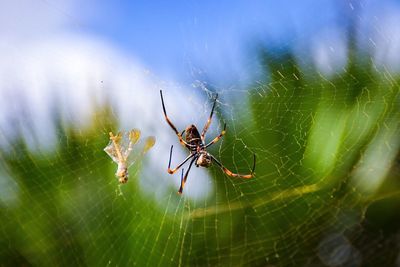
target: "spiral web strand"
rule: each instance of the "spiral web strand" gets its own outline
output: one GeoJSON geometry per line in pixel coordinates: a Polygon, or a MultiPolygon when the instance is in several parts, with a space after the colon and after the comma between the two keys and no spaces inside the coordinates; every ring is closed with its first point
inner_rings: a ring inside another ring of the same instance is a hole
{"type": "MultiPolygon", "coordinates": [[[[132,89],[132,98],[125,97],[122,90],[105,77],[93,87],[104,89],[106,101],[94,110],[87,125],[65,123],[65,118],[74,117],[71,110],[54,119],[56,144],[53,150],[32,150],[24,137],[11,139],[3,128],[0,136],[10,144],[0,152],[0,260],[6,266],[30,264],[40,266],[69,265],[109,266],[400,266],[399,228],[397,224],[400,192],[399,173],[400,100],[398,75],[385,65],[378,65],[372,57],[360,60],[350,53],[345,67],[328,74],[314,68],[310,62],[290,52],[282,53],[278,48],[260,52],[260,72],[264,74],[246,87],[234,86],[222,88],[199,78],[190,89],[158,82],[147,90],[144,101],[136,96],[140,89],[132,89]],[[161,86],[163,90],[168,114],[179,132],[192,123],[201,129],[207,120],[215,93],[220,95],[206,140],[211,140],[221,132],[226,122],[227,131],[223,138],[208,150],[229,169],[238,173],[249,173],[252,168],[254,152],[257,156],[255,176],[252,180],[227,177],[216,164],[208,169],[192,167],[183,196],[177,194],[180,172],[171,176],[167,172],[169,149],[174,144],[173,166],[177,165],[189,152],[179,147],[179,140],[164,119],[158,93],[161,86]],[[130,167],[128,184],[119,185],[115,177],[116,166],[102,149],[109,143],[109,133],[138,127],[145,136],[154,135],[157,141],[154,147],[130,167]],[[123,94],[123,102],[112,94],[123,94]],[[124,112],[124,107],[131,107],[130,113],[124,112]],[[123,117],[130,117],[127,124],[123,117]]],[[[28,117],[20,122],[31,124],[28,117]]],[[[350,40],[350,47],[355,47],[355,40],[350,40]]]]}

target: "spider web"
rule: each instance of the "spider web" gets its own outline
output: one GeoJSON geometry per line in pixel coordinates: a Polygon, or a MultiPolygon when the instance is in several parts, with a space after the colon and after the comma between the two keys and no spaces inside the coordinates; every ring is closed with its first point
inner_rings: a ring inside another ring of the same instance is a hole
{"type": "MultiPolygon", "coordinates": [[[[262,47],[255,50],[257,62],[248,63],[244,68],[257,73],[256,78],[236,81],[226,85],[205,77],[206,70],[193,68],[191,85],[160,81],[155,74],[137,67],[108,48],[76,39],[84,48],[78,52],[69,50],[64,38],[53,43],[57,50],[38,44],[22,57],[15,57],[24,47],[16,47],[16,53],[1,65],[3,74],[6,63],[18,66],[35,64],[35,73],[28,77],[26,72],[10,75],[2,84],[2,105],[7,112],[1,114],[0,193],[0,259],[4,266],[26,265],[49,266],[57,265],[120,266],[359,266],[399,266],[400,250],[398,218],[399,188],[400,105],[398,76],[385,57],[358,46],[351,30],[346,38],[348,53],[342,67],[338,61],[316,62],[282,43],[279,48],[262,47]],[[188,155],[163,117],[159,92],[162,88],[168,116],[180,131],[193,122],[200,130],[207,120],[215,93],[219,96],[212,124],[207,134],[207,141],[217,136],[226,122],[227,132],[223,139],[208,150],[233,172],[248,173],[252,167],[253,153],[257,154],[256,175],[251,179],[237,179],[228,177],[216,166],[206,169],[193,167],[182,196],[177,195],[180,181],[180,171],[171,177],[167,172],[170,145],[175,145],[171,165],[175,166],[188,155]],[[128,184],[119,185],[114,175],[116,166],[102,149],[109,143],[108,132],[139,128],[144,136],[155,135],[156,145],[129,169],[130,177],[128,184]],[[69,60],[73,56],[84,62],[95,61],[99,54],[104,56],[90,66],[98,66],[93,73],[82,75],[87,68],[77,69],[69,60]],[[44,84],[35,82],[35,77],[52,72],[56,73],[44,84]],[[66,92],[46,90],[57,86],[78,89],[66,92]],[[39,61],[36,55],[45,50],[49,55],[39,61]],[[67,53],[59,56],[58,49],[67,53]],[[17,101],[26,105],[12,105],[17,101]]],[[[374,43],[392,45],[394,37],[378,27],[378,22],[372,25],[376,32],[367,34],[374,43]]],[[[323,46],[310,48],[310,55],[324,48],[341,52],[340,48],[329,42],[323,46]]]]}

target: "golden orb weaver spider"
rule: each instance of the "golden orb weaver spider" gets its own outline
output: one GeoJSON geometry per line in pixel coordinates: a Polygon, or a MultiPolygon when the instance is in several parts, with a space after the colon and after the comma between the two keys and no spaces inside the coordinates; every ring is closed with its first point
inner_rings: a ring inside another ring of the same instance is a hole
{"type": "Polygon", "coordinates": [[[214,101],[210,115],[203,129],[201,135],[196,126],[192,124],[180,133],[170,120],[167,115],[163,97],[162,90],[160,90],[160,93],[163,111],[166,121],[176,134],[181,144],[189,150],[190,155],[185,159],[175,168],[171,169],[171,162],[173,147],[173,145],[171,146],[168,167],[168,173],[173,174],[181,168],[187,161],[191,159],[187,170],[185,176],[182,168],[181,183],[178,193],[182,194],[184,186],[193,163],[198,167],[198,166],[209,168],[214,161],[228,176],[248,179],[253,177],[256,163],[256,156],[254,153],[254,160],[253,167],[250,174],[240,174],[234,173],[222,165],[214,156],[207,152],[207,148],[219,141],[223,137],[226,132],[226,125],[224,122],[224,127],[222,132],[210,142],[206,144],[205,137],[207,131],[211,123],[212,118],[218,95],[215,96],[214,101]],[[185,135],[186,140],[181,136],[185,135]]]}

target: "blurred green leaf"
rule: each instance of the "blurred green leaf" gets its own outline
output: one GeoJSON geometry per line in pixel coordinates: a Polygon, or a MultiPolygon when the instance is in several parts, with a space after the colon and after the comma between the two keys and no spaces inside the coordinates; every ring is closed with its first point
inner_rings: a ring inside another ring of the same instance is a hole
{"type": "MultiPolygon", "coordinates": [[[[234,120],[228,116],[220,118],[228,123],[228,131],[221,145],[210,149],[233,172],[247,173],[252,167],[252,152],[257,154],[256,177],[247,180],[229,178],[217,168],[209,169],[216,192],[206,200],[198,202],[177,195],[173,187],[169,195],[156,200],[145,193],[139,185],[143,165],[139,161],[130,170],[131,178],[125,186],[119,186],[114,176],[116,167],[102,149],[108,142],[108,131],[117,129],[114,121],[109,118],[110,110],[104,110],[95,115],[100,125],[94,125],[86,132],[73,131],[59,122],[58,133],[59,140],[56,153],[48,154],[30,152],[22,141],[14,142],[12,151],[1,153],[2,176],[8,174],[10,178],[0,178],[1,194],[9,196],[16,194],[16,198],[0,198],[0,259],[4,266],[27,265],[43,266],[66,265],[79,265],[198,266],[265,266],[269,264],[280,266],[321,266],[321,245],[331,233],[340,233],[363,254],[363,266],[377,266],[367,252],[379,246],[386,248],[379,251],[379,257],[387,257],[387,262],[394,262],[389,243],[372,243],[366,216],[373,222],[377,217],[394,215],[369,211],[369,207],[388,199],[395,201],[400,191],[399,176],[399,81],[387,71],[377,72],[371,66],[353,62],[351,57],[345,72],[329,79],[317,73],[302,69],[291,53],[273,54],[261,53],[266,75],[264,82],[248,88],[248,105],[232,105],[232,114],[248,118],[234,120]]],[[[399,231],[398,224],[394,231],[399,231]]]]}

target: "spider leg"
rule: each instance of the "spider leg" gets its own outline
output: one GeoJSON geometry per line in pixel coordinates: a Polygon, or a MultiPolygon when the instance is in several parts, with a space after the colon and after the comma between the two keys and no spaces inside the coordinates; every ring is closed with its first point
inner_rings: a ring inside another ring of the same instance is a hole
{"type": "Polygon", "coordinates": [[[216,94],[212,108],[211,112],[206,124],[205,125],[201,134],[201,138],[204,142],[205,135],[211,123],[212,118],[214,110],[218,96],[218,94],[216,94]]]}
{"type": "Polygon", "coordinates": [[[177,129],[174,125],[170,120],[167,115],[165,106],[162,93],[162,90],[160,90],[160,94],[162,103],[162,105],[164,116],[167,122],[173,130],[178,137],[179,138],[179,142],[184,146],[188,148],[195,147],[194,145],[189,144],[185,141],[183,140],[182,136],[183,135],[179,133],[177,129]]]}
{"type": "Polygon", "coordinates": [[[250,174],[242,175],[244,174],[237,174],[232,172],[221,164],[215,157],[211,155],[211,157],[221,168],[228,176],[235,177],[243,178],[248,179],[253,177],[254,176],[254,172],[256,163],[256,156],[254,153],[254,161],[252,170],[250,174]]]}
{"type": "Polygon", "coordinates": [[[173,174],[177,171],[191,158],[196,154],[193,154],[189,155],[186,159],[175,168],[173,169],[170,168],[171,164],[172,155],[173,147],[174,146],[171,146],[170,153],[170,155],[168,167],[168,173],[173,174]]]}
{"type": "Polygon", "coordinates": [[[186,172],[184,178],[183,176],[183,172],[182,170],[181,183],[179,190],[178,189],[178,194],[182,194],[184,186],[187,180],[188,176],[188,175],[193,164],[197,158],[198,157],[196,157],[192,159],[186,172]]]}
{"type": "Polygon", "coordinates": [[[226,123],[224,123],[224,127],[222,132],[209,143],[204,147],[206,148],[216,143],[217,142],[225,135],[226,131],[226,123]]]}

